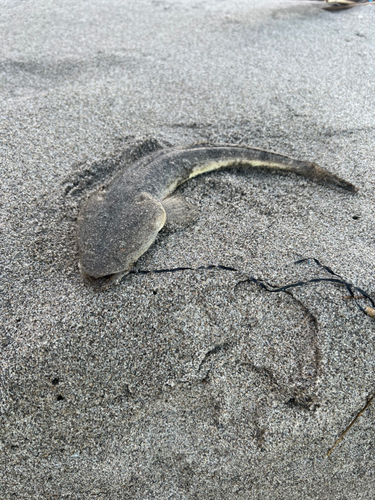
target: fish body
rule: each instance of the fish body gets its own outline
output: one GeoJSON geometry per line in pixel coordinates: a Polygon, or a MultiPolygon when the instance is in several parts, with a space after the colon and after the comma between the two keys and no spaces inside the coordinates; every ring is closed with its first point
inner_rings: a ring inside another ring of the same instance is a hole
{"type": "Polygon", "coordinates": [[[215,170],[231,167],[264,167],[298,174],[310,179],[337,186],[350,191],[356,191],[353,185],[313,163],[295,160],[279,154],[243,146],[227,145],[196,144],[186,147],[176,147],[155,152],[137,161],[125,169],[110,182],[107,187],[100,189],[91,195],[83,206],[78,216],[77,237],[80,258],[79,263],[80,272],[87,281],[99,289],[104,289],[130,271],[131,267],[152,244],[167,220],[167,205],[171,195],[179,185],[198,175],[215,170]]]}

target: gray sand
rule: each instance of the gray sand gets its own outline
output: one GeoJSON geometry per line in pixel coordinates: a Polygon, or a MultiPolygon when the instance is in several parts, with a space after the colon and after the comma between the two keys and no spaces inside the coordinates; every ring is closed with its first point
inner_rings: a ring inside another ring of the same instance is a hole
{"type": "Polygon", "coordinates": [[[375,494],[375,404],[371,405],[327,460],[327,451],[375,389],[375,321],[361,313],[342,286],[324,283],[293,289],[290,293],[270,294],[250,283],[237,284],[245,275],[226,271],[188,271],[175,274],[133,275],[100,295],[85,286],[78,272],[74,222],[85,196],[135,159],[159,147],[201,141],[241,143],[316,162],[355,184],[360,190],[356,196],[293,176],[259,171],[214,173],[195,178],[178,190],[200,209],[198,221],[186,228],[167,227],[150,250],[138,261],[137,269],[157,269],[222,263],[278,285],[328,274],[312,263],[296,265],[295,260],[312,256],[374,296],[374,156],[375,7],[363,6],[333,14],[319,10],[321,4],[247,0],[129,0],[67,1],[0,0],[1,155],[1,364],[0,499],[341,499],[369,499],[375,494]]]}

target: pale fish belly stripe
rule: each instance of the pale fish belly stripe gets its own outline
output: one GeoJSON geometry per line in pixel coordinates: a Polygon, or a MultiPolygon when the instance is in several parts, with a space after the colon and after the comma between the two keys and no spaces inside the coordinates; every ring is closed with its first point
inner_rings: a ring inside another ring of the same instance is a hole
{"type": "Polygon", "coordinates": [[[232,166],[248,165],[254,167],[259,167],[266,166],[272,168],[276,168],[280,170],[289,170],[290,168],[289,166],[281,163],[277,163],[257,160],[245,160],[240,159],[236,160],[229,160],[217,162],[212,162],[207,164],[200,168],[196,168],[189,176],[189,179],[207,172],[213,171],[218,169],[227,167],[232,166]]]}

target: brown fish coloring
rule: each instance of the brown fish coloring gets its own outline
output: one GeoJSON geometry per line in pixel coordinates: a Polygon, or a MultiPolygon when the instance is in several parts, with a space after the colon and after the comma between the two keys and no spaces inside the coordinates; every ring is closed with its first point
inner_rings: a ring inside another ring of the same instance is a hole
{"type": "Polygon", "coordinates": [[[80,272],[87,282],[99,289],[103,289],[116,282],[129,272],[132,266],[156,239],[158,233],[173,214],[179,202],[171,195],[177,187],[192,177],[215,170],[231,167],[264,167],[295,173],[314,180],[352,191],[356,190],[353,185],[313,163],[295,160],[283,155],[243,146],[226,145],[197,144],[186,147],[176,147],[155,152],[137,161],[119,174],[108,185],[92,194],[83,206],[78,217],[77,238],[80,258],[79,263],[80,272]]]}

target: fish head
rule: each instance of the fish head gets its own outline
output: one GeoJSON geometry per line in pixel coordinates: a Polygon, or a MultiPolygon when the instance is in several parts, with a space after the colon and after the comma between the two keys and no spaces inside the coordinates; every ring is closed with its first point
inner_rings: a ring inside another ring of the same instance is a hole
{"type": "Polygon", "coordinates": [[[147,193],[130,194],[119,196],[108,196],[104,190],[99,190],[90,197],[81,209],[77,221],[77,240],[79,251],[79,266],[82,276],[91,284],[100,289],[107,288],[110,284],[119,280],[123,275],[128,273],[133,265],[155,240],[160,229],[164,226],[166,219],[166,213],[161,203],[147,193]]]}

